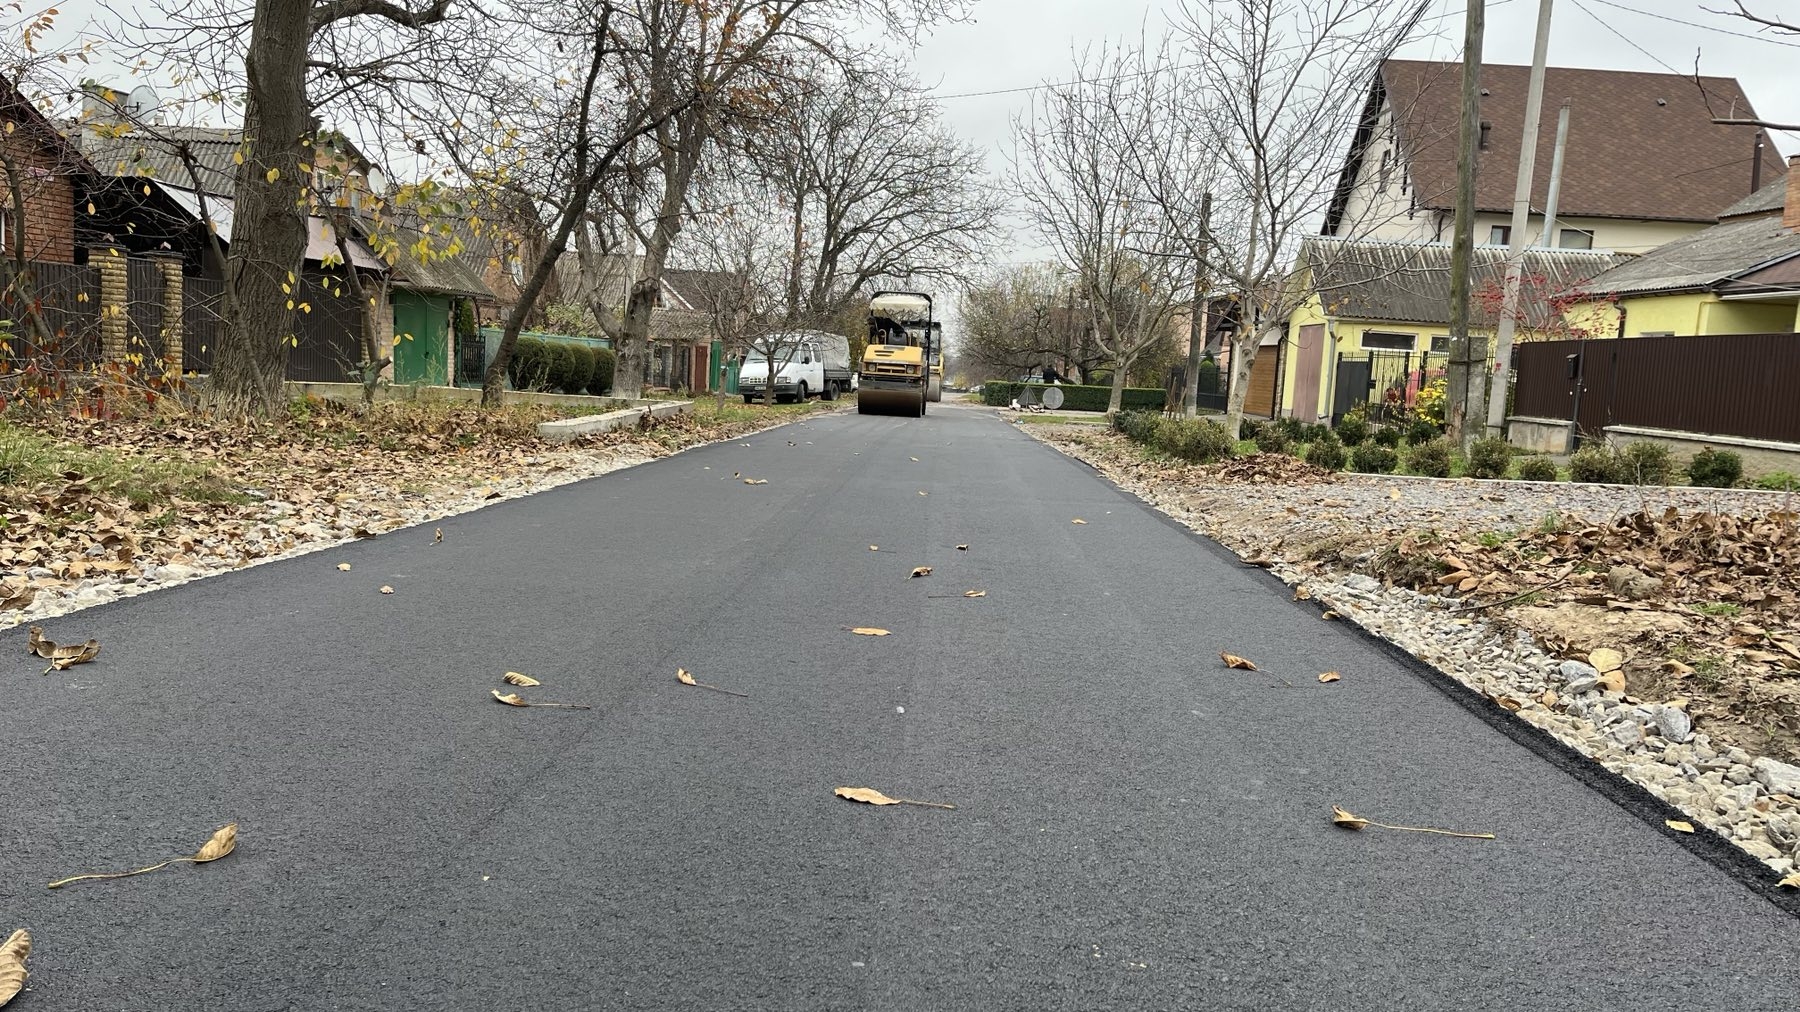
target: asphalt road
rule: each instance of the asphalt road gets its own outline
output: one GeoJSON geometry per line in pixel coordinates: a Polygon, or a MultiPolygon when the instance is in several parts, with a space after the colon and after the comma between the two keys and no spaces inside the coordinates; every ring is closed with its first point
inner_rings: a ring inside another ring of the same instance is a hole
{"type": "Polygon", "coordinates": [[[935,408],[925,420],[832,415],[444,520],[442,545],[418,528],[101,607],[49,623],[51,639],[102,639],[100,661],[45,677],[24,653],[24,628],[0,635],[0,934],[27,925],[37,944],[20,1010],[555,1010],[1792,1009],[1800,989],[1800,922],[1643,818],[1490,726],[1397,659],[1051,451],[983,411],[935,408]],[[239,850],[219,863],[46,891],[50,879],[190,854],[222,822],[241,823],[239,850]],[[1497,832],[1495,842],[1333,827],[1332,804],[1381,821],[1497,832]],[[530,698],[591,704],[592,711],[504,708],[488,696],[509,668],[541,678],[530,698]],[[843,784],[957,806],[873,808],[835,799],[843,784]],[[1219,649],[1256,658],[1265,674],[1221,671],[1219,649]],[[677,665],[746,699],[678,685],[677,665]],[[886,639],[851,636],[853,625],[892,629],[886,639]]]}

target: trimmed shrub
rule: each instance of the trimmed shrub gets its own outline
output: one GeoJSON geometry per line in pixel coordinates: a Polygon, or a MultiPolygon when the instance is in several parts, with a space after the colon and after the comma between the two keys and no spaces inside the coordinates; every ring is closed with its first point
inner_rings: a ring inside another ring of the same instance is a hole
{"type": "Polygon", "coordinates": [[[1198,370],[1198,392],[1210,394],[1223,393],[1219,367],[1215,361],[1208,359],[1201,363],[1198,370]]]}
{"type": "Polygon", "coordinates": [[[1399,446],[1403,437],[1403,432],[1397,427],[1384,427],[1374,430],[1373,435],[1373,440],[1376,445],[1392,449],[1399,446]]]}
{"type": "Polygon", "coordinates": [[[1448,439],[1437,438],[1416,444],[1409,450],[1407,461],[1409,470],[1418,475],[1442,478],[1450,477],[1454,456],[1454,448],[1448,439]]]}
{"type": "Polygon", "coordinates": [[[1687,479],[1691,485],[1704,487],[1731,488],[1742,478],[1742,460],[1740,455],[1734,452],[1704,448],[1694,454],[1686,468],[1687,479]]]}
{"type": "Polygon", "coordinates": [[[1351,454],[1351,470],[1363,473],[1388,474],[1393,472],[1399,463],[1398,454],[1393,448],[1376,443],[1365,442],[1354,449],[1351,454]]]}
{"type": "Polygon", "coordinates": [[[1300,442],[1305,441],[1305,424],[1291,416],[1284,416],[1273,420],[1272,425],[1284,434],[1290,442],[1300,442]]]}
{"type": "Polygon", "coordinates": [[[1625,446],[1618,454],[1617,472],[1622,483],[1642,485],[1667,485],[1671,483],[1675,471],[1671,448],[1668,444],[1652,441],[1635,441],[1625,446]]]}
{"type": "MultiPolygon", "coordinates": [[[[1055,387],[1063,393],[1064,402],[1060,410],[1106,412],[1110,401],[1111,389],[1110,385],[1084,385],[1062,384],[1055,387]]],[[[1020,393],[1028,388],[1032,391],[1031,403],[1041,403],[1046,384],[1028,384],[1012,382],[990,382],[983,385],[982,394],[983,402],[990,406],[1006,407],[1016,398],[1025,403],[1020,393]]],[[[1166,391],[1160,388],[1126,387],[1122,394],[1121,411],[1137,410],[1160,411],[1165,407],[1166,391]]]]}
{"type": "Polygon", "coordinates": [[[1409,444],[1418,445],[1427,443],[1439,437],[1443,431],[1435,422],[1422,416],[1415,416],[1408,422],[1406,430],[1406,440],[1409,444]]]}
{"type": "Polygon", "coordinates": [[[546,357],[548,365],[544,387],[549,392],[560,392],[565,386],[567,378],[571,375],[575,368],[573,347],[563,342],[551,341],[546,343],[547,349],[546,357]]]}
{"type": "Polygon", "coordinates": [[[1156,448],[1182,459],[1197,463],[1208,463],[1230,457],[1235,446],[1222,425],[1207,419],[1179,419],[1159,418],[1156,430],[1156,448]]]}
{"type": "Polygon", "coordinates": [[[1325,425],[1317,423],[1309,423],[1304,426],[1302,441],[1310,444],[1330,433],[1330,429],[1325,425]]]}
{"type": "Polygon", "coordinates": [[[1571,456],[1570,463],[1571,481],[1584,483],[1612,483],[1618,480],[1617,456],[1605,446],[1590,443],[1581,447],[1571,456]]]}
{"type": "Polygon", "coordinates": [[[1362,414],[1353,412],[1345,415],[1338,423],[1336,429],[1337,438],[1345,445],[1353,447],[1367,440],[1370,432],[1368,422],[1362,414]]]}
{"type": "Polygon", "coordinates": [[[521,335],[517,340],[507,366],[508,379],[516,390],[540,390],[547,380],[549,368],[547,344],[540,339],[521,335]]]}
{"type": "Polygon", "coordinates": [[[1155,412],[1126,410],[1115,413],[1110,416],[1109,423],[1112,429],[1130,439],[1147,445],[1154,442],[1156,429],[1161,420],[1160,415],[1155,412]]]}
{"type": "Polygon", "coordinates": [[[1486,437],[1475,441],[1470,445],[1465,473],[1468,477],[1480,479],[1499,479],[1505,477],[1509,468],[1512,454],[1510,445],[1501,437],[1486,437]]]}
{"type": "Polygon", "coordinates": [[[616,356],[612,350],[604,347],[596,347],[592,349],[594,354],[594,368],[587,387],[589,393],[598,396],[603,396],[611,392],[616,364],[616,356]]]}
{"type": "Polygon", "coordinates": [[[1554,462],[1547,457],[1539,456],[1531,456],[1521,459],[1518,470],[1520,480],[1545,482],[1556,482],[1559,477],[1558,470],[1554,462]]]}
{"type": "Polygon", "coordinates": [[[1245,417],[1240,420],[1240,439],[1255,442],[1267,426],[1265,422],[1245,417]]]}
{"type": "Polygon", "coordinates": [[[569,354],[568,370],[562,385],[562,391],[567,394],[579,394],[585,391],[592,377],[594,369],[594,359],[593,350],[585,344],[566,344],[569,354]]]}
{"type": "Polygon", "coordinates": [[[1293,438],[1286,427],[1278,424],[1263,427],[1254,440],[1259,449],[1266,453],[1284,453],[1289,450],[1293,438]]]}
{"type": "Polygon", "coordinates": [[[1343,470],[1346,460],[1346,453],[1343,445],[1335,435],[1328,433],[1310,443],[1305,458],[1307,463],[1315,467],[1333,471],[1343,470]]]}

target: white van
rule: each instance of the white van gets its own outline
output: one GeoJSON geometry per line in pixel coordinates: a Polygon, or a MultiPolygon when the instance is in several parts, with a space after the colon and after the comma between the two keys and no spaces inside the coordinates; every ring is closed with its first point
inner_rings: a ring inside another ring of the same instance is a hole
{"type": "Polygon", "coordinates": [[[848,337],[818,331],[798,331],[764,336],[751,341],[739,371],[738,386],[746,404],[760,400],[769,377],[771,357],[775,365],[774,394],[777,401],[802,401],[815,394],[828,401],[855,389],[854,373],[851,367],[848,337]]]}

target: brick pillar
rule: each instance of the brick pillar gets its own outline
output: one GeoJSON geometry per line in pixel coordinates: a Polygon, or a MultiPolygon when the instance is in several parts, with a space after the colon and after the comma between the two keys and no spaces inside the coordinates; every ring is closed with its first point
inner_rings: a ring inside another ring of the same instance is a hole
{"type": "Polygon", "coordinates": [[[101,358],[105,362],[122,362],[127,356],[128,326],[128,259],[124,250],[114,247],[100,247],[93,250],[92,257],[99,273],[101,358]]]}
{"type": "Polygon", "coordinates": [[[183,373],[185,328],[184,323],[184,278],[182,257],[179,253],[157,255],[156,260],[162,283],[162,321],[160,335],[164,366],[168,374],[179,378],[183,373]]]}

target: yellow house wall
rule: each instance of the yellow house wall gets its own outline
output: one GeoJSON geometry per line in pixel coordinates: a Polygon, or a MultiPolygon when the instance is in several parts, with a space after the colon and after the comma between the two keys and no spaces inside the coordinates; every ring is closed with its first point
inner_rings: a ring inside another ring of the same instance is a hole
{"type": "MultiPolygon", "coordinates": [[[[1287,336],[1287,360],[1284,365],[1282,411],[1287,414],[1295,414],[1298,367],[1299,332],[1301,327],[1324,323],[1328,330],[1319,352],[1323,359],[1315,414],[1322,419],[1326,416],[1334,394],[1337,357],[1342,353],[1364,353],[1363,335],[1371,331],[1386,334],[1410,334],[1414,336],[1414,353],[1429,352],[1432,337],[1448,335],[1448,326],[1440,324],[1398,323],[1326,318],[1316,296],[1291,315],[1287,336]]],[[[1492,331],[1477,329],[1472,333],[1489,340],[1491,351],[1492,331]]]]}
{"type": "Polygon", "coordinates": [[[1778,303],[1735,302],[1716,301],[1703,304],[1700,334],[1750,334],[1790,331],[1793,315],[1792,304],[1778,303]]]}
{"type": "Polygon", "coordinates": [[[1726,302],[1709,293],[1685,293],[1620,299],[1616,306],[1600,303],[1584,304],[1571,309],[1565,315],[1573,327],[1586,328],[1590,336],[1598,338],[1619,336],[1618,316],[1621,308],[1625,315],[1624,337],[1636,337],[1669,332],[1678,336],[1754,333],[1800,332],[1800,311],[1791,303],[1726,302]]]}

